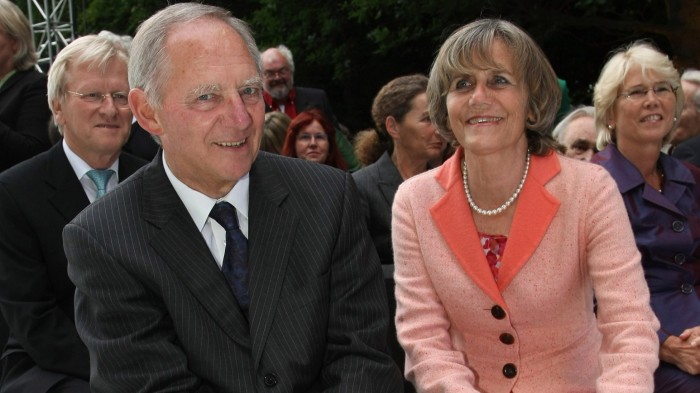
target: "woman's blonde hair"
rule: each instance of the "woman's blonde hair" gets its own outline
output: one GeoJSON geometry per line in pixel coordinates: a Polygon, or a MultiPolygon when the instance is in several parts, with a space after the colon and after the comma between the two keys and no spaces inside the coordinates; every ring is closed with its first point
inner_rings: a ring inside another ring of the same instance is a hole
{"type": "Polygon", "coordinates": [[[17,70],[28,70],[36,65],[38,58],[33,40],[32,32],[27,18],[17,5],[8,0],[0,0],[0,32],[3,32],[18,42],[18,49],[13,58],[13,67],[17,70]]]}
{"type": "Polygon", "coordinates": [[[261,144],[261,150],[277,154],[281,154],[286,134],[287,129],[291,121],[291,119],[286,113],[278,111],[273,111],[265,113],[264,129],[261,144]]]}

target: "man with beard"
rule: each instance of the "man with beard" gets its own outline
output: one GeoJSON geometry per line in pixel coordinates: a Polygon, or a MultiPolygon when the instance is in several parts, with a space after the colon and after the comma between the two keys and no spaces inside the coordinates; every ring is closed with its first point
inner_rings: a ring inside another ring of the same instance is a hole
{"type": "Polygon", "coordinates": [[[261,53],[261,57],[263,69],[263,84],[264,90],[263,95],[265,103],[265,112],[278,111],[283,112],[293,119],[300,113],[308,109],[317,108],[323,111],[328,118],[332,120],[337,132],[335,133],[337,144],[351,172],[359,168],[359,163],[353,153],[352,145],[340,128],[338,124],[325,91],[320,89],[294,86],[294,77],[295,67],[292,53],[285,45],[279,46],[267,49],[261,53]]]}

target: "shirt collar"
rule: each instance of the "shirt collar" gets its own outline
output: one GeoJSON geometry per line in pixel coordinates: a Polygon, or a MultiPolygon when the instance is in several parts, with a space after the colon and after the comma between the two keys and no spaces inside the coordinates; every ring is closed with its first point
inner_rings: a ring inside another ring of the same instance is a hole
{"type": "Polygon", "coordinates": [[[176,192],[188,211],[199,231],[203,230],[214,204],[220,201],[226,201],[232,204],[240,215],[244,216],[246,223],[248,218],[249,173],[247,173],[237,181],[234,187],[223,198],[217,199],[212,198],[191,188],[177,178],[168,166],[165,152],[163,152],[163,163],[166,174],[176,192]]]}
{"type": "Polygon", "coordinates": [[[117,180],[119,174],[118,170],[119,164],[119,158],[108,168],[93,168],[74,152],[70,148],[64,139],[62,139],[62,146],[68,160],[78,179],[82,179],[85,174],[89,171],[93,169],[111,169],[115,172],[117,180]]]}
{"type": "MultiPolygon", "coordinates": [[[[645,183],[645,181],[638,169],[618,150],[615,144],[610,144],[595,156],[592,162],[598,163],[607,169],[615,180],[621,193],[625,193],[628,191],[645,183]]],[[[679,183],[694,184],[695,182],[690,171],[685,168],[681,162],[661,152],[660,159],[661,166],[667,180],[679,183]]]]}

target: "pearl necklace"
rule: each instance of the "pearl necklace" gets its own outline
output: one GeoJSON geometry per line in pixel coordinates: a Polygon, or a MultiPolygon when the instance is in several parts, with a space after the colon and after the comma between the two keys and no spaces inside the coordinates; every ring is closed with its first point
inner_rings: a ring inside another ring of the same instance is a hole
{"type": "Polygon", "coordinates": [[[486,210],[479,207],[474,202],[468,187],[468,178],[466,160],[463,159],[462,175],[464,188],[468,203],[474,211],[482,215],[491,216],[499,214],[506,210],[518,197],[522,189],[528,173],[530,162],[530,152],[528,148],[526,159],[525,169],[523,175],[517,188],[508,200],[496,209],[486,210]]]}

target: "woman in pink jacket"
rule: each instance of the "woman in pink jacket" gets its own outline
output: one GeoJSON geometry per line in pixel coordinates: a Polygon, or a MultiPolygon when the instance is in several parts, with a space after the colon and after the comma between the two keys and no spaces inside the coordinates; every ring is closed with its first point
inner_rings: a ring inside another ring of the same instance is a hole
{"type": "Polygon", "coordinates": [[[440,167],[405,181],[395,196],[392,225],[397,305],[396,323],[399,340],[406,351],[406,375],[421,392],[487,392],[491,393],[592,392],[653,392],[653,372],[658,364],[658,323],[649,305],[649,296],[627,214],[614,181],[603,168],[554,154],[555,143],[549,135],[561,97],[555,74],[542,51],[526,33],[509,22],[491,19],[473,22],[456,31],[444,43],[432,67],[427,94],[431,117],[444,137],[459,147],[455,155],[440,167]],[[594,297],[597,301],[597,318],[594,312],[594,297]]]}

